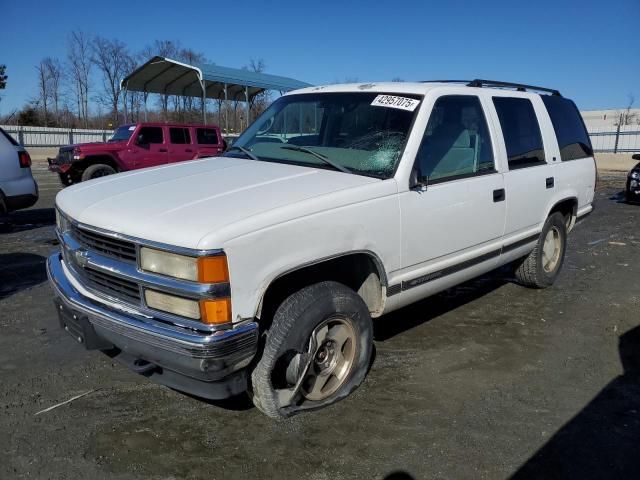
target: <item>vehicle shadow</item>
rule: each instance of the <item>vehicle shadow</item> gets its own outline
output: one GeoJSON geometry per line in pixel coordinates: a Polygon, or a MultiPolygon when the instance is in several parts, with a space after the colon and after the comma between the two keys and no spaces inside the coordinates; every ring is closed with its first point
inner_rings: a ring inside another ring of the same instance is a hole
{"type": "Polygon", "coordinates": [[[0,254],[0,300],[1,300],[20,291],[34,286],[47,280],[46,267],[46,258],[40,255],[28,253],[17,252],[17,253],[0,254]]]}
{"type": "Polygon", "coordinates": [[[383,342],[397,335],[476,300],[506,284],[514,281],[509,267],[502,267],[487,274],[469,281],[383,316],[374,321],[374,339],[379,342],[383,342]]]}
{"type": "Polygon", "coordinates": [[[607,384],[592,401],[564,426],[512,476],[512,480],[549,479],[565,479],[640,478],[640,448],[637,443],[640,438],[640,327],[636,327],[619,337],[619,351],[624,373],[607,384]]]}
{"type": "Polygon", "coordinates": [[[4,215],[0,215],[0,233],[13,233],[35,229],[55,224],[55,212],[54,208],[43,208],[41,209],[31,209],[23,210],[4,215]]]}

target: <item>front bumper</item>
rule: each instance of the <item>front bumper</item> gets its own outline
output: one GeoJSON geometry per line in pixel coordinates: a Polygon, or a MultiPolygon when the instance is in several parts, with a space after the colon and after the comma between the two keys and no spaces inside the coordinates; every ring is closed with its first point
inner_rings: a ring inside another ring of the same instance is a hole
{"type": "Polygon", "coordinates": [[[626,190],[625,194],[627,202],[636,203],[640,203],[640,180],[636,179],[632,179],[628,177],[626,184],[626,190]]]}
{"type": "Polygon", "coordinates": [[[70,170],[75,160],[70,155],[60,154],[53,158],[49,157],[47,158],[48,168],[51,172],[63,174],[70,170]]]}
{"type": "Polygon", "coordinates": [[[230,329],[213,332],[200,332],[167,324],[137,313],[129,307],[125,308],[103,304],[83,295],[68,279],[60,253],[50,255],[47,264],[47,273],[56,297],[55,301],[61,325],[88,349],[106,350],[135,371],[173,388],[206,398],[221,399],[240,393],[246,389],[246,368],[256,354],[258,341],[258,326],[256,322],[245,322],[230,329]]]}

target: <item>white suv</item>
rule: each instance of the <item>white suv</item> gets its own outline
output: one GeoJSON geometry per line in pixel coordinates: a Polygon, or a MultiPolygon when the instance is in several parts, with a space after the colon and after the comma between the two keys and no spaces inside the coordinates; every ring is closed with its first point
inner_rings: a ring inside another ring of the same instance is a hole
{"type": "Polygon", "coordinates": [[[136,371],[171,387],[207,398],[224,398],[249,389],[256,406],[269,416],[280,417],[328,405],[350,394],[363,380],[369,367],[373,337],[372,319],[504,265],[513,264],[516,277],[522,284],[540,288],[552,285],[562,266],[568,232],[592,210],[596,173],[589,137],[574,103],[551,89],[477,80],[470,82],[380,83],[311,87],[279,97],[236,141],[223,156],[98,179],[66,189],[57,196],[58,232],[63,251],[48,258],[48,272],[55,291],[61,325],[88,348],[107,350],[136,371]]]}
{"type": "Polygon", "coordinates": [[[27,208],[35,204],[38,199],[38,188],[36,183],[32,176],[31,168],[31,159],[27,151],[14,140],[10,135],[0,128],[0,214],[9,212],[20,209],[27,208]]]}

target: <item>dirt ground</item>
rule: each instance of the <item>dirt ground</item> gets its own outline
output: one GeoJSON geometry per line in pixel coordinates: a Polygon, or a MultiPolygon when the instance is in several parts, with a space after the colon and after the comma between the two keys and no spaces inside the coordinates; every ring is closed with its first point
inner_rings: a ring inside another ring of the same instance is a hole
{"type": "Polygon", "coordinates": [[[106,479],[241,478],[316,479],[369,478],[491,478],[640,478],[640,289],[640,207],[619,202],[624,174],[602,174],[594,213],[571,233],[565,265],[556,285],[538,292],[515,285],[506,268],[380,319],[376,324],[376,359],[362,387],[348,399],[323,411],[277,422],[264,417],[244,398],[218,403],[201,401],[146,381],[98,352],[85,352],[58,326],[44,267],[45,257],[55,249],[53,199],[60,184],[39,163],[34,166],[42,197],[36,206],[0,223],[0,478],[106,479]],[[88,395],[42,414],[35,413],[88,391],[88,395]]]}

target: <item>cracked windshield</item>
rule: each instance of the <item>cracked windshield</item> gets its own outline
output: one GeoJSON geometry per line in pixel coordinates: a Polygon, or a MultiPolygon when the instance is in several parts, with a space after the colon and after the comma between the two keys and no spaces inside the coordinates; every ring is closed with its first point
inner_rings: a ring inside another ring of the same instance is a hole
{"type": "Polygon", "coordinates": [[[357,92],[295,95],[282,97],[273,104],[232,146],[227,156],[248,157],[260,160],[325,168],[356,174],[388,179],[393,175],[404,146],[421,97],[408,95],[399,96],[365,92],[357,92]]]}

